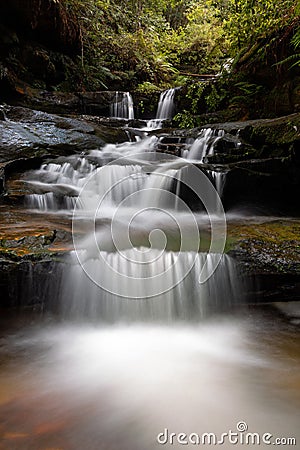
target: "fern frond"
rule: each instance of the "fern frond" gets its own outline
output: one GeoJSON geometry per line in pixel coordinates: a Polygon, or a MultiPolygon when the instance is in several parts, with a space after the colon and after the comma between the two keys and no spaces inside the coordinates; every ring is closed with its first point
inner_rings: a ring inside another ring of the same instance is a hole
{"type": "Polygon", "coordinates": [[[275,64],[274,65],[274,66],[278,66],[281,65],[295,61],[290,67],[290,69],[297,66],[300,66],[300,53],[296,53],[296,54],[291,55],[275,64]]]}
{"type": "Polygon", "coordinates": [[[295,49],[298,49],[296,48],[300,47],[300,28],[299,28],[294,35],[291,40],[291,42],[295,49]]]}

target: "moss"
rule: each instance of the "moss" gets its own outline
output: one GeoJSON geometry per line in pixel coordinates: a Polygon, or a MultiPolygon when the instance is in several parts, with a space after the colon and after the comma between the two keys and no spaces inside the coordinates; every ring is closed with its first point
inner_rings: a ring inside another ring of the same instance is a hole
{"type": "Polygon", "coordinates": [[[280,220],[258,224],[244,225],[229,225],[226,251],[234,256],[237,254],[243,259],[248,261],[250,265],[250,271],[256,267],[265,272],[288,273],[295,273],[300,274],[300,222],[296,220],[292,221],[280,220]]]}
{"type": "Polygon", "coordinates": [[[300,139],[300,114],[291,115],[288,119],[283,118],[270,121],[265,125],[263,124],[252,128],[251,140],[260,141],[264,144],[274,145],[279,146],[288,146],[295,142],[295,140],[300,139]]]}

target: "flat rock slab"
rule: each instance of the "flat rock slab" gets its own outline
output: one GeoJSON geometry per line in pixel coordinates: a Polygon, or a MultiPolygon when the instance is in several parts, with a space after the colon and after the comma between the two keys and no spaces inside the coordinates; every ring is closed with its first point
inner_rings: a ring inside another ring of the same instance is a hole
{"type": "Polygon", "coordinates": [[[244,221],[240,223],[228,223],[228,240],[227,245],[229,250],[229,254],[239,261],[244,265],[244,269],[250,274],[292,274],[300,276],[300,219],[272,219],[262,218],[260,222],[244,221]]]}
{"type": "Polygon", "coordinates": [[[58,156],[68,154],[76,153],[91,149],[99,148],[104,145],[104,141],[99,137],[95,135],[95,128],[91,125],[81,120],[63,117],[29,109],[20,107],[8,107],[5,111],[5,120],[0,121],[0,162],[4,162],[26,157],[40,156],[44,154],[58,156]]]}
{"type": "Polygon", "coordinates": [[[51,258],[56,252],[64,253],[72,249],[71,222],[70,218],[48,214],[33,214],[21,207],[6,205],[0,205],[0,259],[17,261],[23,258],[35,260],[41,257],[51,258]]]}

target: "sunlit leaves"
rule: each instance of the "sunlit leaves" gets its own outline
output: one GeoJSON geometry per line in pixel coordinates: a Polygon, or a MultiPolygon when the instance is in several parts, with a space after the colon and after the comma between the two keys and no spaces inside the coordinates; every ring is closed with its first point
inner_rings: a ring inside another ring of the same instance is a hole
{"type": "MultiPolygon", "coordinates": [[[[235,57],[240,50],[247,48],[289,23],[297,13],[297,3],[293,0],[281,0],[280,5],[277,0],[125,0],[121,2],[117,0],[62,0],[79,18],[81,29],[82,47],[81,64],[83,71],[83,85],[86,79],[97,80],[106,85],[110,77],[120,77],[128,89],[140,83],[149,82],[159,86],[175,83],[173,75],[178,72],[209,73],[219,72],[222,61],[229,57],[235,57]]],[[[92,88],[92,82],[87,88],[92,88]]]]}
{"type": "Polygon", "coordinates": [[[233,48],[241,48],[253,44],[259,38],[263,38],[269,35],[277,29],[287,24],[295,15],[295,0],[281,0],[279,5],[278,0],[227,0],[227,6],[224,10],[224,28],[233,48]]]}

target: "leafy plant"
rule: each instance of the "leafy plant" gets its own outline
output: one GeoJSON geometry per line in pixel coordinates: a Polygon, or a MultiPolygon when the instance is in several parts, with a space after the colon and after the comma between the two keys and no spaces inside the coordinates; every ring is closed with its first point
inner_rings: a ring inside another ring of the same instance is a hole
{"type": "Polygon", "coordinates": [[[209,112],[215,111],[220,108],[223,101],[224,101],[228,94],[228,90],[223,87],[221,82],[219,83],[217,87],[214,83],[211,87],[210,91],[205,97],[207,108],[209,112]]]}
{"type": "Polygon", "coordinates": [[[180,128],[192,128],[197,126],[197,119],[190,111],[184,110],[180,113],[178,113],[174,116],[173,120],[174,124],[180,128]]]}
{"type": "MultiPolygon", "coordinates": [[[[288,68],[292,69],[294,67],[300,67],[300,52],[296,52],[298,53],[294,53],[283,60],[277,63],[277,65],[282,65],[288,63],[292,63],[292,65],[288,68]]],[[[294,48],[295,52],[299,48],[300,50],[300,28],[298,28],[298,29],[294,35],[291,40],[291,43],[294,48]]]]}
{"type": "Polygon", "coordinates": [[[140,83],[137,88],[136,91],[141,94],[149,95],[154,93],[158,93],[161,92],[161,89],[155,85],[150,82],[146,82],[148,81],[141,83],[140,83]]]}
{"type": "Polygon", "coordinates": [[[230,101],[230,105],[233,106],[243,106],[247,105],[247,106],[257,98],[264,90],[263,86],[248,82],[244,81],[242,81],[234,84],[235,88],[237,88],[240,92],[240,94],[233,97],[230,101]]]}

